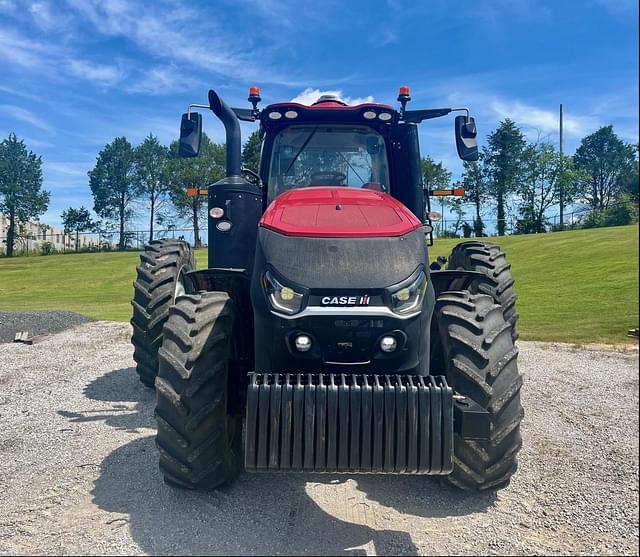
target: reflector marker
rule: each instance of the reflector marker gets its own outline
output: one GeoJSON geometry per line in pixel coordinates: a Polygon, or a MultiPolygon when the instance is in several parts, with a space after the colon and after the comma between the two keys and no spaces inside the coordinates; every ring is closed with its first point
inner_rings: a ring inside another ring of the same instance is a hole
{"type": "Polygon", "coordinates": [[[452,189],[437,189],[429,190],[428,194],[431,196],[464,196],[465,192],[464,188],[456,188],[452,189]]]}
{"type": "Polygon", "coordinates": [[[208,194],[208,189],[204,188],[187,188],[186,193],[187,196],[192,197],[203,196],[207,196],[208,194]]]}

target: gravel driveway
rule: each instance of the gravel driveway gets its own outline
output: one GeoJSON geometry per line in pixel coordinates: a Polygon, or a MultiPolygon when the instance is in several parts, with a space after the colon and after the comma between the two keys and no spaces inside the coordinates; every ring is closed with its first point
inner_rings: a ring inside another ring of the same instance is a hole
{"type": "Polygon", "coordinates": [[[123,554],[401,554],[514,554],[583,553],[638,554],[638,353],[521,342],[521,366],[527,379],[523,394],[526,416],[523,426],[524,445],[520,468],[510,487],[496,494],[465,494],[442,486],[434,479],[421,477],[245,474],[223,491],[207,493],[180,492],[161,483],[154,444],[153,393],[139,385],[134,372],[128,325],[95,321],[50,337],[32,346],[0,343],[0,554],[123,554]]]}

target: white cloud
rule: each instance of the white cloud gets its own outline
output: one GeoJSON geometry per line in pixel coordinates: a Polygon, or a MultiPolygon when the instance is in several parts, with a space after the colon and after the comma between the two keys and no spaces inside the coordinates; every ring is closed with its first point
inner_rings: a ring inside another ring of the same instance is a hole
{"type": "Polygon", "coordinates": [[[55,134],[55,129],[30,111],[18,106],[6,104],[2,104],[0,107],[0,111],[15,119],[26,123],[33,127],[37,128],[51,134],[55,134]]]}
{"type": "Polygon", "coordinates": [[[126,91],[132,93],[139,93],[147,95],[163,95],[183,91],[194,91],[201,83],[197,80],[191,77],[189,73],[171,64],[172,65],[153,67],[143,71],[137,76],[135,80],[128,81],[125,87],[126,91]]]}
{"type": "Polygon", "coordinates": [[[368,102],[373,102],[374,100],[373,96],[361,97],[357,97],[353,98],[348,96],[343,96],[343,90],[324,90],[309,88],[307,88],[290,101],[306,105],[310,105],[317,101],[321,95],[336,95],[344,102],[349,105],[356,105],[368,102]]]}
{"type": "Polygon", "coordinates": [[[70,21],[69,16],[61,10],[55,11],[53,9],[53,3],[48,1],[46,2],[41,1],[39,2],[33,2],[28,8],[28,9],[38,26],[45,30],[59,30],[63,27],[66,27],[70,21]]]}
{"type": "Polygon", "coordinates": [[[106,85],[114,85],[123,77],[124,73],[119,67],[108,65],[103,65],[78,59],[72,59],[67,61],[67,67],[70,74],[83,79],[100,83],[106,85]]]}
{"type": "Polygon", "coordinates": [[[25,67],[32,68],[41,66],[42,62],[42,56],[47,50],[46,46],[35,41],[29,40],[20,35],[4,29],[0,29],[0,60],[5,60],[13,64],[25,67]]]}
{"type": "Polygon", "coordinates": [[[50,173],[60,175],[67,177],[86,178],[88,170],[91,168],[91,164],[74,162],[50,162],[45,160],[44,163],[45,174],[50,173]]]}
{"type": "Polygon", "coordinates": [[[119,67],[108,65],[103,65],[74,57],[70,55],[68,49],[62,48],[55,44],[35,41],[24,35],[0,29],[0,60],[7,60],[11,65],[23,67],[32,72],[37,71],[39,75],[46,75],[58,78],[61,70],[66,74],[89,81],[93,81],[103,85],[112,85],[118,83],[124,75],[124,71],[119,67]]]}
{"type": "Polygon", "coordinates": [[[16,2],[13,0],[0,0],[0,12],[11,13],[15,11],[16,9],[16,2]]]}
{"type": "Polygon", "coordinates": [[[206,36],[201,27],[203,22],[197,18],[194,7],[177,4],[159,6],[155,3],[135,4],[118,0],[68,0],[68,2],[102,34],[110,36],[121,36],[126,38],[153,55],[188,63],[221,73],[238,77],[245,75],[251,68],[248,57],[240,50],[234,50],[228,46],[235,43],[223,41],[223,34],[214,21],[208,20],[206,36]],[[192,19],[185,21],[186,14],[193,15],[192,19]]]}
{"type": "MultiPolygon", "coordinates": [[[[525,104],[518,101],[504,101],[496,99],[492,102],[490,106],[492,110],[500,119],[509,118],[513,120],[517,123],[530,128],[543,134],[557,133],[559,128],[559,112],[549,110],[525,104]]],[[[563,116],[564,131],[568,135],[576,137],[582,137],[597,126],[598,124],[593,117],[587,116],[576,117],[568,114],[565,112],[563,116]]]]}

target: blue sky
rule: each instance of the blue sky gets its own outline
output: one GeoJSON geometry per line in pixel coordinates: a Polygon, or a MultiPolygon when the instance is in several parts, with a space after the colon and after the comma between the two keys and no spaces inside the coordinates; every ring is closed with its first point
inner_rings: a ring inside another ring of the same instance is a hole
{"type": "MultiPolygon", "coordinates": [[[[120,0],[77,0],[43,1],[0,0],[0,138],[14,132],[44,160],[44,185],[51,193],[51,206],[41,221],[58,225],[61,211],[68,206],[92,206],[87,177],[99,150],[116,136],[124,135],[135,145],[151,132],[167,144],[177,136],[180,115],[190,102],[205,102],[208,88],[216,88],[230,104],[245,106],[248,86],[260,85],[265,103],[312,97],[314,91],[338,91],[352,100],[367,98],[394,104],[399,84],[412,86],[412,108],[469,105],[476,117],[481,139],[506,117],[514,119],[532,140],[542,136],[557,142],[557,117],[559,102],[565,105],[566,152],[572,153],[583,136],[609,123],[625,141],[638,142],[638,17],[636,0],[512,0],[448,2],[444,0],[347,2],[341,1],[222,1],[202,2],[175,0],[136,2],[120,0]]],[[[424,123],[421,128],[421,151],[442,162],[458,176],[461,166],[455,154],[452,117],[424,123]]],[[[224,141],[223,128],[211,117],[205,117],[205,130],[217,141],[224,141]]],[[[253,129],[243,124],[244,137],[253,129]]]]}

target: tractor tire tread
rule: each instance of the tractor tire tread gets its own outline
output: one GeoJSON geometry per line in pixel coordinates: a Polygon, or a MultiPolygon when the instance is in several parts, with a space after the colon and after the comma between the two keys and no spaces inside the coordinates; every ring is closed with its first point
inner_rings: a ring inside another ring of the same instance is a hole
{"type": "Polygon", "coordinates": [[[157,443],[159,450],[161,471],[168,484],[188,489],[212,489],[232,480],[241,471],[241,428],[227,416],[227,377],[231,348],[231,336],[233,332],[234,314],[232,302],[226,293],[204,292],[197,295],[180,295],[171,309],[163,330],[164,340],[159,355],[159,371],[157,379],[157,401],[156,414],[158,422],[157,443]]]}
{"type": "Polygon", "coordinates": [[[172,304],[177,280],[181,270],[191,270],[195,268],[195,259],[188,244],[182,241],[161,239],[149,242],[140,256],[140,263],[136,268],[137,275],[134,284],[134,294],[132,302],[133,314],[130,322],[133,329],[131,341],[134,347],[134,358],[139,379],[144,385],[153,388],[158,370],[158,352],[162,343],[162,329],[169,316],[169,308],[172,304]]]}
{"type": "Polygon", "coordinates": [[[515,341],[519,336],[517,325],[519,315],[516,310],[517,297],[514,289],[515,281],[511,272],[511,265],[506,259],[505,253],[496,244],[474,240],[461,243],[455,246],[449,258],[448,269],[460,269],[479,272],[486,276],[486,280],[475,281],[468,289],[473,293],[492,295],[494,302],[501,305],[506,322],[510,325],[512,337],[515,341]]]}
{"type": "Polygon", "coordinates": [[[446,481],[463,489],[480,491],[498,488],[507,485],[511,476],[517,470],[517,454],[522,445],[520,424],[524,414],[520,401],[520,391],[524,381],[517,368],[517,354],[510,328],[503,315],[502,308],[488,295],[460,291],[456,293],[446,292],[439,296],[436,303],[436,319],[443,346],[449,384],[459,394],[469,397],[489,412],[490,432],[488,440],[477,440],[465,439],[458,433],[454,433],[454,469],[446,481]],[[462,314],[454,317],[452,313],[462,314]]]}

